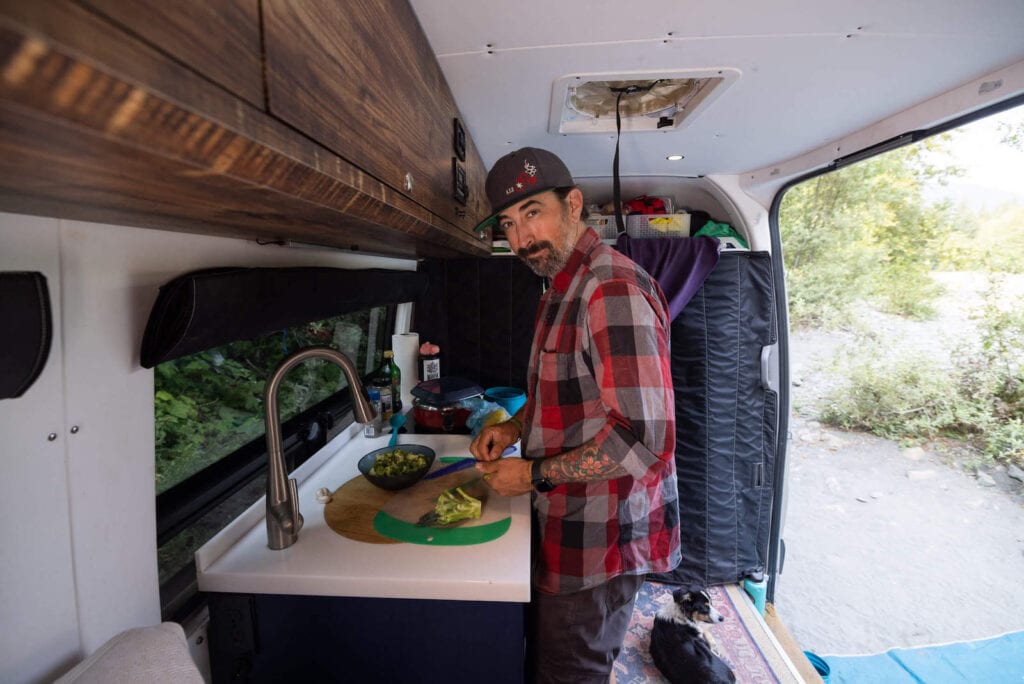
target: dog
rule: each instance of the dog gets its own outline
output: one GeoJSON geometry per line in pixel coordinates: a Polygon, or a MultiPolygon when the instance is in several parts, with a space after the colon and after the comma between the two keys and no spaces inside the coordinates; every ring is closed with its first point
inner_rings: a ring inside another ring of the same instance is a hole
{"type": "Polygon", "coordinates": [[[700,585],[676,589],[672,595],[673,600],[660,608],[655,615],[649,649],[656,666],[671,684],[734,684],[735,676],[730,667],[716,654],[710,636],[706,634],[699,623],[719,623],[725,619],[711,604],[710,596],[700,585]]]}

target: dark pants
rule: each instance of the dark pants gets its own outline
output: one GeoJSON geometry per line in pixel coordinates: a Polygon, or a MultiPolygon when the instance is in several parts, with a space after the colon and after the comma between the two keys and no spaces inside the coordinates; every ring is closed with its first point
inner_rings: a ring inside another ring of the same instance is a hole
{"type": "Polygon", "coordinates": [[[619,652],[630,621],[636,595],[644,580],[644,576],[619,576],[595,588],[564,595],[545,594],[535,591],[527,613],[526,671],[527,681],[533,684],[603,684],[609,681],[612,665],[619,652]]]}

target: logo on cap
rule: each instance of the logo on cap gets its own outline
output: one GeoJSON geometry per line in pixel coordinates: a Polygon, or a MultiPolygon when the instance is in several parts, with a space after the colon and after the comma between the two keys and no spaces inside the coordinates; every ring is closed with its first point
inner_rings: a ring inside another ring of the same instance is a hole
{"type": "Polygon", "coordinates": [[[536,165],[532,164],[527,160],[523,161],[523,171],[515,177],[515,183],[507,188],[505,192],[506,196],[522,191],[528,185],[534,185],[537,181],[536,175],[538,170],[536,165]]]}

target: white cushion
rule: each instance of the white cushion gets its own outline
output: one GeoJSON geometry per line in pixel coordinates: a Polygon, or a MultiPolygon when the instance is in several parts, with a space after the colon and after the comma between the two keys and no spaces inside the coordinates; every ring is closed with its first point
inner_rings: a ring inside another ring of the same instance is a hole
{"type": "Polygon", "coordinates": [[[59,679],[55,684],[136,684],[143,682],[150,684],[203,684],[204,680],[191,657],[183,629],[178,623],[166,622],[159,625],[127,630],[111,638],[91,655],[59,679]]]}

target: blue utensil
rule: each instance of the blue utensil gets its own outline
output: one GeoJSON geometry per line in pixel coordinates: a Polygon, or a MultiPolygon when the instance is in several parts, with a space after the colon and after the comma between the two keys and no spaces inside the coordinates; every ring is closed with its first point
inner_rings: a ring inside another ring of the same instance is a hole
{"type": "MultiPolygon", "coordinates": [[[[432,479],[468,468],[478,463],[475,458],[470,457],[457,460],[423,477],[423,480],[432,479]]],[[[503,452],[502,456],[506,456],[515,451],[515,446],[509,446],[503,452]]]]}
{"type": "Polygon", "coordinates": [[[424,480],[436,478],[471,467],[477,462],[475,458],[464,458],[449,464],[423,477],[424,480]]]}
{"type": "Polygon", "coordinates": [[[396,445],[398,436],[400,429],[406,422],[406,415],[397,413],[390,416],[389,423],[392,428],[392,433],[388,447],[393,447],[396,445]]]}

